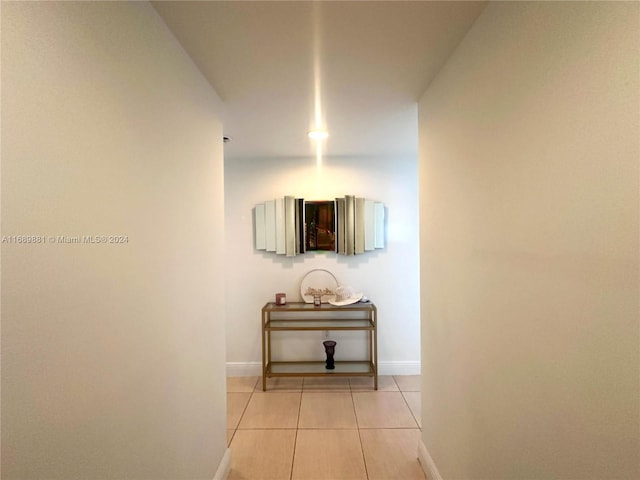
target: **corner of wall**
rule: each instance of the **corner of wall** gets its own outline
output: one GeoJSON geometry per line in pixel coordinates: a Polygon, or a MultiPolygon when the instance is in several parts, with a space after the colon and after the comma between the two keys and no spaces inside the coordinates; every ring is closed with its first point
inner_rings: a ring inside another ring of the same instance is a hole
{"type": "Polygon", "coordinates": [[[231,468],[231,457],[232,453],[230,448],[227,448],[220,463],[216,472],[212,480],[226,480],[230,474],[231,468]]]}
{"type": "Polygon", "coordinates": [[[421,439],[418,446],[418,459],[421,466],[426,476],[430,480],[442,480],[442,477],[440,475],[435,463],[424,443],[421,439]]]}

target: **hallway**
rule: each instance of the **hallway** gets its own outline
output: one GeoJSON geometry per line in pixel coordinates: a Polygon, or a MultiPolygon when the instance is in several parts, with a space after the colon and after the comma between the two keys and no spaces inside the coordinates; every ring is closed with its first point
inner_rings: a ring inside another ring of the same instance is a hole
{"type": "Polygon", "coordinates": [[[228,377],[227,392],[228,441],[232,451],[232,467],[229,479],[283,479],[319,479],[408,480],[425,478],[417,459],[421,423],[420,406],[420,375],[379,376],[379,391],[372,390],[373,379],[364,377],[308,378],[269,378],[267,392],[262,392],[260,377],[228,377]]]}

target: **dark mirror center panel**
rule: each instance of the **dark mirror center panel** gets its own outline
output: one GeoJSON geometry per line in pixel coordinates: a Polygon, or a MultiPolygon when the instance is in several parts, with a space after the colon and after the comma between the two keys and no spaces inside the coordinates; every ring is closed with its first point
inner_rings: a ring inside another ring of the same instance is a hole
{"type": "Polygon", "coordinates": [[[306,241],[306,250],[320,250],[335,251],[335,209],[333,201],[321,201],[319,202],[305,202],[305,219],[306,241]]]}

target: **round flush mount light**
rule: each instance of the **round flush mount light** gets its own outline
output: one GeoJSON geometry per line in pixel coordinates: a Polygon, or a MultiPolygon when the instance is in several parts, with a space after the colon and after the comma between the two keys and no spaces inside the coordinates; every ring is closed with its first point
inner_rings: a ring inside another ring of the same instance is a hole
{"type": "Polygon", "coordinates": [[[317,140],[326,139],[329,135],[327,131],[323,130],[313,130],[308,132],[308,137],[312,139],[317,140]]]}

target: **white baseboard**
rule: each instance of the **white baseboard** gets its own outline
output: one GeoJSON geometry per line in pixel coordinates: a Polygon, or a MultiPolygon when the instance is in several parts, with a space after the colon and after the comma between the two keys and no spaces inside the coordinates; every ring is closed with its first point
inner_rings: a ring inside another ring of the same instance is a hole
{"type": "Polygon", "coordinates": [[[262,376],[262,364],[259,362],[226,362],[226,373],[227,377],[244,376],[262,376]]]}
{"type": "Polygon", "coordinates": [[[430,480],[443,480],[432,458],[422,440],[420,440],[418,447],[418,459],[421,466],[426,476],[430,480]]]}
{"type": "Polygon", "coordinates": [[[378,375],[420,375],[421,371],[421,366],[420,362],[397,361],[385,362],[380,361],[378,367],[378,375]]]}
{"type": "MultiPolygon", "coordinates": [[[[421,371],[421,366],[420,362],[379,362],[378,375],[419,375],[421,371]]],[[[226,362],[226,374],[228,377],[241,376],[261,376],[262,372],[262,367],[260,362],[226,362]]]]}
{"type": "Polygon", "coordinates": [[[227,448],[220,463],[216,472],[212,480],[227,480],[230,473],[231,467],[231,452],[230,448],[227,448]]]}

